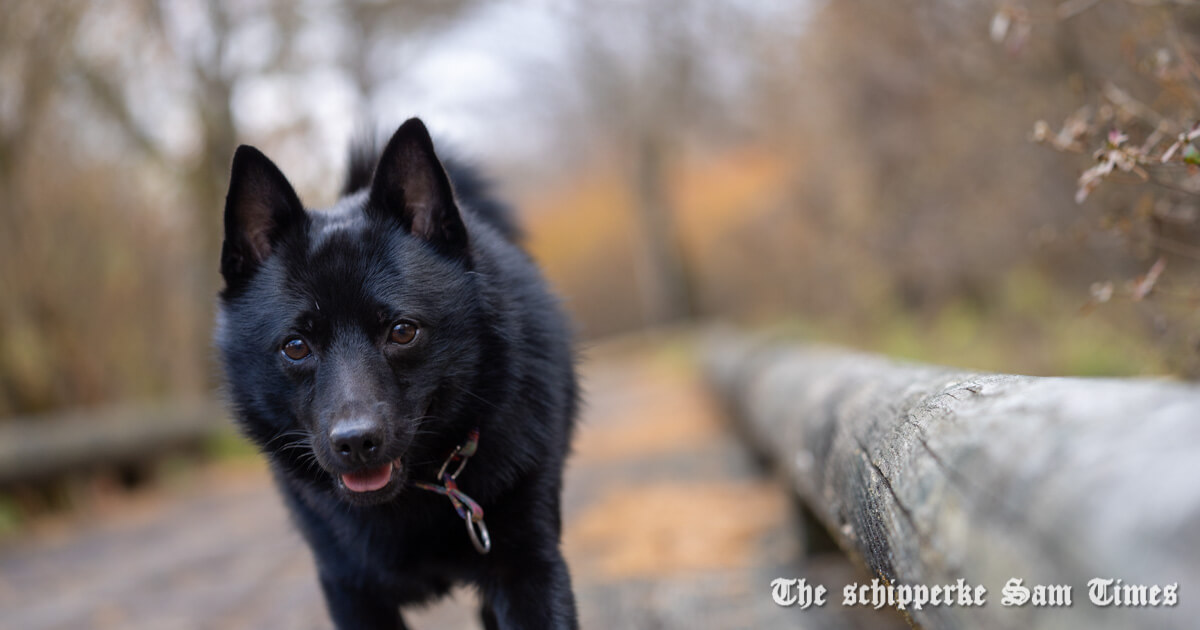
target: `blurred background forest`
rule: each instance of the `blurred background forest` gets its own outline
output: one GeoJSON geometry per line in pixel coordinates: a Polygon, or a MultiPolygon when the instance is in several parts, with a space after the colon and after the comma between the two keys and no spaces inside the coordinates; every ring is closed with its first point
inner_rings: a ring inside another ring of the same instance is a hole
{"type": "Polygon", "coordinates": [[[210,345],[223,200],[230,158],[238,143],[255,144],[277,161],[311,207],[332,203],[351,138],[366,129],[383,135],[408,116],[423,116],[445,147],[482,165],[521,212],[531,250],[561,293],[587,339],[694,320],[727,319],[899,355],[977,368],[1040,374],[1200,374],[1198,194],[1200,153],[1192,143],[1200,95],[1200,11],[1193,2],[940,0],[650,3],[632,2],[324,1],[5,1],[0,26],[0,415],[9,422],[64,408],[204,395],[217,385],[210,345]]]}

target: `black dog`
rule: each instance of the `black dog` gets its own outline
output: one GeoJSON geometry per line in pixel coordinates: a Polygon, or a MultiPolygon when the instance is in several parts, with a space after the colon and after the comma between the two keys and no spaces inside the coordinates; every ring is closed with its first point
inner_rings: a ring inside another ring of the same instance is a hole
{"type": "Polygon", "coordinates": [[[404,628],[399,606],[427,601],[461,582],[477,585],[483,601],[482,617],[487,628],[574,628],[577,624],[568,571],[559,549],[562,472],[577,405],[577,389],[568,324],[529,257],[513,242],[517,232],[505,207],[490,197],[476,173],[438,160],[425,125],[413,118],[399,128],[375,163],[374,151],[354,151],[343,197],[331,210],[307,212],[279,168],[256,149],[242,145],[235,153],[225,211],[225,236],[220,265],[224,279],[216,335],[235,415],[244,431],[268,456],[279,488],[314,553],[329,612],[339,629],[404,628]]]}

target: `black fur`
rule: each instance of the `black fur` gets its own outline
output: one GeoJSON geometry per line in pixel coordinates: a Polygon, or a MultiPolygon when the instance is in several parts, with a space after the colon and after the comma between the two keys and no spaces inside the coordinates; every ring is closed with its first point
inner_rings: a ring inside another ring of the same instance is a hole
{"type": "Polygon", "coordinates": [[[339,629],[405,628],[398,607],[440,597],[455,583],[476,584],[484,603],[482,617],[486,628],[575,628],[576,616],[567,568],[559,550],[562,471],[578,402],[568,324],[529,257],[514,242],[517,232],[504,206],[489,196],[483,180],[467,168],[450,166],[453,182],[437,158],[424,125],[414,118],[401,126],[376,161],[373,150],[353,154],[343,197],[331,210],[307,212],[281,172],[257,150],[243,146],[235,154],[225,213],[226,229],[220,269],[225,279],[216,334],[234,412],[242,428],[268,457],[280,491],[314,553],[330,614],[339,629]],[[411,486],[414,481],[433,482],[442,461],[478,427],[480,444],[457,483],[483,507],[493,549],[483,556],[471,545],[465,526],[446,497],[411,486]],[[351,492],[347,472],[386,469],[394,461],[386,486],[372,491],[351,492]],[[391,335],[397,322],[418,327],[415,339],[391,335]]]}

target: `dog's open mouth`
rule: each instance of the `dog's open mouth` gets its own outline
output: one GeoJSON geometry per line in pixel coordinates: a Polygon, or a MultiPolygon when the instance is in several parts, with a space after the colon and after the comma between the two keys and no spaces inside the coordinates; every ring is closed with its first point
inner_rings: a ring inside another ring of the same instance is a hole
{"type": "Polygon", "coordinates": [[[367,493],[382,490],[390,484],[401,462],[397,460],[380,466],[347,473],[340,476],[341,482],[346,489],[355,493],[367,493]]]}

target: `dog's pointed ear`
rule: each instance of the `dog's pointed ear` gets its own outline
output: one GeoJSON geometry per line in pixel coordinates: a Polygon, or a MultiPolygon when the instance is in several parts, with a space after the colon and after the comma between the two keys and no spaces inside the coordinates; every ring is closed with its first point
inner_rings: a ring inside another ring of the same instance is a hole
{"type": "Polygon", "coordinates": [[[412,117],[399,127],[383,151],[374,174],[367,210],[378,215],[393,217],[414,235],[428,242],[447,255],[458,257],[466,254],[468,241],[465,227],[455,202],[453,190],[447,174],[436,154],[428,131],[421,120],[412,117]]]}
{"type": "Polygon", "coordinates": [[[224,212],[225,234],[221,257],[221,272],[228,286],[233,286],[249,277],[272,253],[285,233],[296,224],[305,220],[307,215],[294,189],[274,163],[254,147],[243,145],[236,150],[233,160],[230,184],[224,212]]]}

